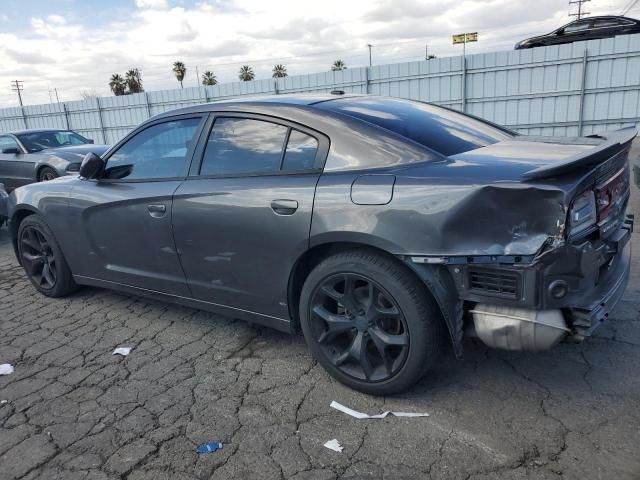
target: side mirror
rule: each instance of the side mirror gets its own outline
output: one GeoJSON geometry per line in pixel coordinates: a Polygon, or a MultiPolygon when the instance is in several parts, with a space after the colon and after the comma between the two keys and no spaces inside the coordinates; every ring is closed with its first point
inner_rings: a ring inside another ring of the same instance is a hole
{"type": "Polygon", "coordinates": [[[85,156],[81,164],[79,172],[80,176],[86,179],[95,179],[100,177],[104,170],[105,166],[105,162],[101,157],[94,153],[89,153],[85,155],[85,156]]]}
{"type": "Polygon", "coordinates": [[[558,35],[562,35],[566,32],[565,31],[562,27],[562,29],[560,29],[555,32],[557,36],[558,35]]]}
{"type": "Polygon", "coordinates": [[[92,139],[88,139],[88,143],[90,144],[94,144],[96,142],[92,139]]]}
{"type": "Polygon", "coordinates": [[[18,147],[9,147],[1,150],[1,153],[6,154],[17,154],[21,153],[18,147]]]}

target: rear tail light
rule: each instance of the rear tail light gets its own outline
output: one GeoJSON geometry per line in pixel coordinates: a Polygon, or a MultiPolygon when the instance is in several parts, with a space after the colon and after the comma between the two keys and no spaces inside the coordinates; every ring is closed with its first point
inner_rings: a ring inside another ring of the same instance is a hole
{"type": "Polygon", "coordinates": [[[597,216],[596,201],[594,192],[590,190],[575,198],[569,213],[569,235],[575,235],[584,232],[596,224],[597,220],[597,216]]]}
{"type": "Polygon", "coordinates": [[[595,190],[596,199],[598,214],[598,222],[601,224],[606,223],[611,217],[615,217],[619,214],[628,192],[630,183],[629,172],[628,168],[624,167],[605,182],[597,186],[595,190]]]}

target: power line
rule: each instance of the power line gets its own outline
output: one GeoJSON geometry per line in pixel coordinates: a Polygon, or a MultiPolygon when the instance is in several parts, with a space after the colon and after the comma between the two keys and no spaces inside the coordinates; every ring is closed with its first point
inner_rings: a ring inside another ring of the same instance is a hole
{"type": "Polygon", "coordinates": [[[632,0],[631,4],[626,7],[622,12],[620,15],[624,16],[625,15],[637,4],[638,0],[632,0]]]}
{"type": "Polygon", "coordinates": [[[20,106],[22,107],[23,105],[22,97],[21,93],[24,88],[23,85],[23,81],[17,80],[15,80],[11,82],[11,90],[15,92],[17,92],[18,97],[20,106]]]}
{"type": "Polygon", "coordinates": [[[583,16],[591,14],[589,13],[591,12],[586,12],[582,11],[583,4],[590,1],[591,0],[570,0],[569,3],[571,9],[571,5],[576,4],[578,5],[578,9],[577,13],[569,13],[569,16],[575,16],[579,21],[583,16]]]}

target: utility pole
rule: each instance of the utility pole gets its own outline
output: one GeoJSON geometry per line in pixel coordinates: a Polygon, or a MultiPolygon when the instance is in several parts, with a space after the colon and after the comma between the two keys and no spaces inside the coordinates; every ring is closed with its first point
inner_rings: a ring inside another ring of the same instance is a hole
{"type": "Polygon", "coordinates": [[[577,13],[569,13],[569,16],[573,16],[578,18],[576,19],[579,20],[584,16],[588,15],[591,13],[582,10],[583,6],[583,4],[590,1],[591,0],[570,0],[569,3],[571,9],[571,5],[576,4],[578,5],[578,9],[577,13]]]}
{"type": "Polygon", "coordinates": [[[200,77],[198,67],[196,64],[196,85],[199,86],[200,86],[200,77]]]}
{"type": "Polygon", "coordinates": [[[428,44],[425,44],[425,60],[428,60],[429,59],[428,52],[428,44]]]}
{"type": "Polygon", "coordinates": [[[17,92],[18,97],[20,106],[22,107],[23,105],[22,97],[21,93],[24,88],[23,85],[23,81],[17,80],[15,80],[11,82],[11,90],[15,92],[17,92]]]}
{"type": "Polygon", "coordinates": [[[373,66],[372,65],[372,49],[373,45],[371,44],[367,44],[367,46],[369,50],[369,67],[373,66]]]}
{"type": "Polygon", "coordinates": [[[57,103],[60,104],[59,98],[58,95],[57,88],[54,88],[54,90],[56,98],[57,103]]]}

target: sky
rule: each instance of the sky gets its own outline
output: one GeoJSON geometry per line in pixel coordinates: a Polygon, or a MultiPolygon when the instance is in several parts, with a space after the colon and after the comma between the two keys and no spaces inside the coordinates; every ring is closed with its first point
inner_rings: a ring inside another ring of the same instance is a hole
{"type": "MultiPolygon", "coordinates": [[[[144,88],[149,91],[180,87],[171,70],[174,61],[179,60],[187,65],[184,87],[197,86],[196,72],[213,71],[220,82],[236,81],[239,68],[244,64],[250,65],[258,78],[269,78],[274,64],[283,63],[290,75],[328,71],[334,60],[341,59],[350,67],[367,65],[369,60],[367,43],[372,45],[373,65],[424,59],[425,50],[440,57],[461,54],[461,45],[452,45],[451,34],[478,31],[480,41],[466,45],[468,54],[512,49],[516,41],[552,30],[570,21],[568,0],[317,0],[0,0],[0,107],[19,105],[17,95],[11,91],[10,82],[17,79],[24,82],[23,100],[26,105],[55,101],[55,89],[60,101],[77,100],[84,94],[107,96],[111,94],[108,85],[110,76],[134,68],[141,69],[144,88]]],[[[585,7],[592,14],[618,14],[634,0],[591,0],[585,7]]],[[[640,18],[640,1],[627,15],[640,18]]]]}

